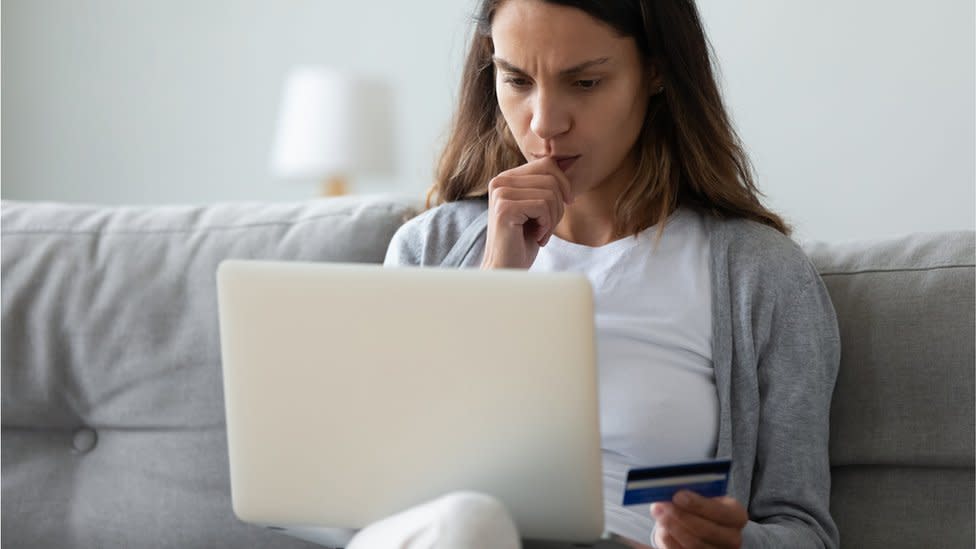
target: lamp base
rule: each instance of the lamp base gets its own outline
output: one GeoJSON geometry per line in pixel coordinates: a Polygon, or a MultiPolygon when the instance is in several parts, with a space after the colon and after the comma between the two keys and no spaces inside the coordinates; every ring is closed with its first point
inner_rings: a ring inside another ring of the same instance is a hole
{"type": "Polygon", "coordinates": [[[327,177],[322,181],[320,190],[321,196],[330,197],[343,196],[349,194],[349,187],[347,178],[338,175],[327,177]]]}

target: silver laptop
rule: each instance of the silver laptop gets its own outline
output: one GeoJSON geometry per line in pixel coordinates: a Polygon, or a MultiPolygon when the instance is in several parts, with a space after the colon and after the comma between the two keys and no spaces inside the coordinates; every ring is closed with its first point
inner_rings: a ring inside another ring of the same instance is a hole
{"type": "Polygon", "coordinates": [[[510,511],[523,538],[591,542],[599,539],[604,527],[592,291],[583,275],[420,268],[384,268],[378,265],[229,260],[218,269],[219,316],[233,508],[239,519],[327,545],[344,545],[359,528],[455,490],[474,490],[498,497],[510,511]]]}

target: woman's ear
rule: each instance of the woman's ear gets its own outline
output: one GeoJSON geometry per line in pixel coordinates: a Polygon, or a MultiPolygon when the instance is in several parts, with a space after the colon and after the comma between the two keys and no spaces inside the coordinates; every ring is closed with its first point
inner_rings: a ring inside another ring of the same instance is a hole
{"type": "Polygon", "coordinates": [[[664,80],[659,61],[655,60],[651,60],[646,63],[646,68],[644,72],[645,80],[645,89],[648,96],[649,97],[659,94],[664,84],[664,80]]]}
{"type": "Polygon", "coordinates": [[[656,57],[644,61],[644,88],[647,92],[648,97],[655,96],[664,84],[664,72],[662,68],[661,60],[656,57]]]}

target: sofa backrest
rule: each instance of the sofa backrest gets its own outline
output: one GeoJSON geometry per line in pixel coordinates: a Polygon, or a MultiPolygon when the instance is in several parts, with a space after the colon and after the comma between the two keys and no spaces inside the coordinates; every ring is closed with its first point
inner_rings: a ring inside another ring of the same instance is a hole
{"type": "Polygon", "coordinates": [[[216,307],[216,271],[219,261],[230,258],[381,262],[391,235],[416,209],[412,200],[378,197],[311,201],[294,204],[224,204],[202,207],[137,207],[111,208],[79,205],[3,203],[2,216],[2,444],[4,545],[14,547],[315,547],[306,543],[241,523],[233,516],[230,499],[216,307]]]}
{"type": "Polygon", "coordinates": [[[898,238],[842,244],[809,244],[804,247],[821,272],[837,312],[842,344],[842,359],[831,412],[832,513],[840,529],[842,546],[860,548],[924,547],[937,548],[974,547],[974,386],[976,326],[974,265],[976,261],[976,240],[972,231],[924,233],[898,238]]]}
{"type": "MultiPolygon", "coordinates": [[[[4,545],[44,547],[166,547],[315,547],[241,523],[231,513],[216,310],[215,274],[218,261],[229,258],[380,262],[392,233],[418,209],[413,200],[379,197],[322,200],[290,204],[221,204],[203,207],[113,207],[5,202],[2,207],[2,444],[4,545]]],[[[831,413],[832,510],[846,548],[972,547],[974,503],[974,235],[972,231],[843,244],[810,243],[804,247],[822,273],[838,314],[842,340],[842,362],[831,413]]]]}

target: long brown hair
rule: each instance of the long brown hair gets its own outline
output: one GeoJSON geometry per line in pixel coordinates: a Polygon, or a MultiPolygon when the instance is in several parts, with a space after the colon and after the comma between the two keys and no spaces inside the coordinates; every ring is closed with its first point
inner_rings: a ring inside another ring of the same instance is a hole
{"type": "MultiPolygon", "coordinates": [[[[619,235],[636,234],[663,219],[678,206],[688,207],[723,218],[747,218],[769,226],[788,236],[792,231],[782,218],[762,205],[751,163],[729,118],[713,73],[713,50],[705,35],[694,0],[543,0],[551,3],[574,7],[612,26],[620,35],[634,38],[647,71],[653,62],[663,79],[664,91],[650,97],[646,118],[636,145],[638,162],[633,178],[615,202],[615,232],[619,235]]],[[[459,101],[448,139],[436,169],[436,179],[427,196],[427,206],[487,195],[489,181],[498,174],[526,162],[504,121],[496,98],[491,21],[502,0],[483,0],[476,18],[476,26],[463,70],[459,101]]]]}

